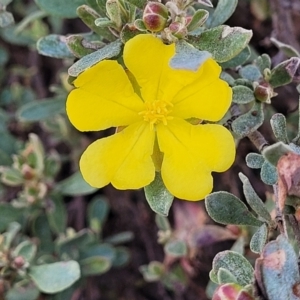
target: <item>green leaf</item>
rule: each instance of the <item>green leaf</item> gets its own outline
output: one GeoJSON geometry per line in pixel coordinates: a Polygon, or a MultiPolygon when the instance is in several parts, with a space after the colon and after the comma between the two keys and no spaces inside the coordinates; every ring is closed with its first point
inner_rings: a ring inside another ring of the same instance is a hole
{"type": "Polygon", "coordinates": [[[270,69],[271,67],[271,59],[269,55],[267,54],[262,54],[262,55],[258,57],[255,61],[255,63],[259,69],[262,75],[263,74],[266,69],[270,69]]]}
{"type": "Polygon", "coordinates": [[[126,232],[120,232],[122,233],[115,234],[105,239],[104,242],[110,243],[111,244],[116,245],[128,242],[133,240],[134,239],[134,235],[133,232],[129,231],[124,231],[126,232]]]}
{"type": "Polygon", "coordinates": [[[17,112],[17,117],[22,121],[27,121],[31,122],[44,120],[48,118],[52,117],[60,113],[64,113],[65,111],[65,98],[59,97],[58,98],[48,99],[44,99],[36,101],[32,101],[20,107],[20,108],[17,112]]]}
{"type": "Polygon", "coordinates": [[[95,196],[89,204],[87,208],[87,214],[90,228],[97,233],[100,233],[109,213],[109,207],[108,203],[104,197],[102,196],[95,196]]]}
{"type": "Polygon", "coordinates": [[[255,153],[248,153],[246,157],[246,163],[249,168],[258,169],[260,169],[265,161],[263,156],[261,154],[255,153]]]}
{"type": "Polygon", "coordinates": [[[115,248],[109,244],[103,243],[100,244],[90,245],[88,247],[84,247],[82,248],[84,249],[80,250],[80,258],[83,259],[90,257],[99,256],[104,257],[109,260],[112,261],[115,259],[116,255],[116,248],[115,248]]]}
{"type": "Polygon", "coordinates": [[[268,211],[263,202],[258,196],[251,185],[249,180],[243,173],[239,173],[239,176],[243,184],[243,191],[246,199],[249,205],[256,213],[259,216],[265,221],[270,224],[272,223],[272,219],[268,211]]]}
{"type": "Polygon", "coordinates": [[[80,277],[80,269],[79,264],[75,261],[69,261],[65,262],[58,262],[50,264],[46,264],[37,266],[30,267],[28,274],[32,279],[40,291],[50,294],[54,294],[64,290],[69,287],[77,281],[80,277]]]}
{"type": "Polygon", "coordinates": [[[230,17],[234,12],[236,8],[238,1],[239,0],[218,0],[218,2],[217,6],[212,15],[208,20],[207,25],[209,28],[216,27],[216,26],[224,24],[230,17]]]}
{"type": "Polygon", "coordinates": [[[145,281],[150,282],[159,281],[157,280],[161,279],[165,271],[165,269],[164,265],[160,262],[156,261],[152,261],[149,265],[142,265],[139,269],[143,276],[145,280],[145,281]]]}
{"type": "Polygon", "coordinates": [[[8,61],[9,59],[9,55],[8,53],[4,48],[0,47],[0,66],[1,66],[5,65],[8,61]]]}
{"type": "Polygon", "coordinates": [[[65,232],[67,223],[67,211],[64,203],[62,197],[61,197],[57,195],[53,195],[52,194],[51,199],[48,203],[46,210],[46,215],[50,226],[53,232],[57,234],[61,234],[65,232]]]}
{"type": "Polygon", "coordinates": [[[138,29],[133,26],[129,24],[125,24],[122,29],[120,35],[121,40],[123,44],[124,44],[132,38],[136,36],[137,35],[141,34],[141,33],[138,29]]]}
{"type": "Polygon", "coordinates": [[[163,216],[167,216],[169,212],[169,210],[172,204],[174,197],[166,188],[162,180],[161,175],[160,173],[156,172],[155,178],[154,181],[144,188],[146,199],[149,205],[154,212],[163,216]]]}
{"type": "Polygon", "coordinates": [[[38,53],[45,56],[63,59],[64,58],[74,58],[74,56],[70,50],[69,49],[66,42],[66,37],[61,35],[54,34],[50,34],[50,35],[40,38],[37,42],[37,47],[38,53]]]}
{"type": "Polygon", "coordinates": [[[226,269],[221,267],[218,271],[217,274],[218,282],[219,284],[234,283],[238,283],[237,279],[236,278],[230,271],[226,269]]]}
{"type": "Polygon", "coordinates": [[[122,247],[119,247],[115,248],[115,256],[113,260],[113,267],[122,267],[128,263],[130,259],[130,252],[126,249],[128,248],[122,247]]]}
{"type": "Polygon", "coordinates": [[[248,44],[252,36],[252,31],[239,27],[230,27],[226,25],[222,25],[211,29],[205,30],[201,35],[195,36],[189,36],[187,41],[198,49],[202,51],[207,51],[212,54],[213,58],[220,63],[228,61],[233,58],[241,52],[248,44]]]}
{"type": "Polygon", "coordinates": [[[282,234],[276,240],[268,243],[263,250],[260,258],[256,260],[255,272],[259,281],[260,288],[263,288],[267,299],[283,299],[296,300],[300,298],[294,293],[295,289],[299,284],[300,280],[297,257],[292,245],[282,234]]]}
{"type": "Polygon", "coordinates": [[[170,67],[174,69],[185,70],[197,71],[200,67],[207,59],[211,57],[210,53],[206,51],[200,51],[195,48],[183,40],[179,40],[176,44],[176,51],[175,55],[171,58],[170,63],[170,67]]]}
{"type": "Polygon", "coordinates": [[[28,284],[24,285],[19,282],[15,284],[8,290],[8,291],[5,296],[5,300],[34,300],[38,299],[39,295],[40,295],[40,291],[36,288],[32,282],[31,282],[28,284]]]}
{"type": "Polygon", "coordinates": [[[287,144],[289,143],[289,140],[287,136],[286,119],[284,115],[279,113],[277,113],[273,115],[270,121],[271,126],[274,134],[277,140],[287,144]]]}
{"type": "Polygon", "coordinates": [[[262,166],[260,175],[263,182],[268,185],[272,185],[276,184],[278,179],[277,167],[267,161],[266,160],[262,166]]]}
{"type": "Polygon", "coordinates": [[[168,218],[158,214],[156,214],[155,218],[155,222],[157,226],[159,229],[164,231],[171,230],[171,226],[168,220],[168,218]]]}
{"type": "Polygon", "coordinates": [[[12,2],[12,0],[0,0],[0,5],[5,6],[6,6],[12,2]]]}
{"type": "Polygon", "coordinates": [[[96,256],[95,257],[91,257],[84,259],[79,262],[80,263],[82,276],[100,275],[107,272],[111,267],[111,261],[104,257],[96,256]]]}
{"type": "Polygon", "coordinates": [[[230,68],[235,68],[242,65],[247,61],[251,54],[249,46],[247,46],[237,55],[233,58],[228,61],[221,63],[221,65],[223,69],[230,68]]]}
{"type": "Polygon", "coordinates": [[[174,240],[165,244],[164,249],[165,253],[173,257],[181,257],[186,255],[187,253],[187,246],[185,242],[181,240],[174,240]]]}
{"type": "Polygon", "coordinates": [[[209,14],[207,10],[201,9],[199,9],[195,11],[194,15],[193,15],[191,20],[188,25],[187,28],[189,32],[194,30],[198,28],[204,24],[208,18],[209,14]]]}
{"type": "Polygon", "coordinates": [[[97,190],[97,188],[91,187],[83,178],[80,172],[80,170],[64,180],[59,182],[55,187],[55,190],[63,194],[64,195],[70,196],[83,195],[87,195],[93,193],[97,190]]]}
{"type": "Polygon", "coordinates": [[[267,228],[266,224],[263,224],[255,233],[252,237],[250,243],[250,248],[252,252],[257,253],[261,253],[261,252],[267,241],[268,235],[268,226],[267,228]]]}
{"type": "Polygon", "coordinates": [[[286,56],[290,58],[291,57],[300,57],[300,53],[293,47],[287,44],[283,43],[279,41],[275,38],[271,37],[270,40],[273,44],[281,50],[286,56]]]}
{"type": "Polygon", "coordinates": [[[22,256],[27,262],[31,262],[34,258],[36,254],[37,250],[37,246],[35,244],[28,240],[24,240],[26,241],[21,242],[14,250],[13,252],[14,256],[22,256]]]}
{"type": "Polygon", "coordinates": [[[263,105],[263,104],[259,102],[255,102],[253,106],[250,111],[245,114],[242,115],[236,119],[232,122],[232,130],[241,138],[246,136],[258,129],[262,124],[264,120],[263,105]]]}
{"type": "Polygon", "coordinates": [[[74,64],[69,68],[68,73],[71,76],[76,77],[82,72],[86,69],[91,67],[102,60],[114,57],[118,55],[121,51],[122,43],[118,40],[117,40],[98,50],[90,54],[83,57],[74,64]]]}
{"type": "Polygon", "coordinates": [[[242,67],[239,71],[239,75],[244,78],[248,80],[253,82],[254,81],[259,81],[260,78],[262,78],[262,73],[261,75],[260,71],[257,66],[253,65],[248,65],[244,67],[242,67]]]}
{"type": "Polygon", "coordinates": [[[242,104],[246,104],[255,100],[254,91],[249,88],[245,86],[239,85],[238,86],[234,86],[232,89],[233,95],[232,101],[235,103],[242,104]]]}
{"type": "Polygon", "coordinates": [[[85,1],[83,0],[63,0],[65,1],[57,0],[50,0],[52,1],[44,0],[35,0],[36,4],[43,10],[50,14],[51,15],[58,16],[64,18],[73,18],[77,17],[76,11],[77,7],[85,3],[85,1]]]}
{"type": "Polygon", "coordinates": [[[282,156],[290,152],[293,152],[291,148],[287,145],[281,142],[279,142],[274,144],[264,148],[264,149],[262,152],[262,154],[272,165],[277,166],[278,161],[281,157],[282,156]]]}
{"type": "Polygon", "coordinates": [[[5,233],[3,234],[4,238],[3,247],[6,251],[11,248],[11,245],[13,241],[17,235],[21,228],[21,226],[20,224],[16,222],[13,222],[8,225],[8,226],[5,233]]]}
{"type": "Polygon", "coordinates": [[[8,27],[9,26],[13,24],[14,24],[14,19],[13,15],[9,12],[5,11],[0,11],[0,28],[8,27]]]}
{"type": "Polygon", "coordinates": [[[246,205],[239,199],[235,196],[229,193],[225,192],[216,192],[209,195],[205,198],[205,203],[207,212],[212,218],[214,220],[219,223],[224,224],[230,224],[243,225],[256,226],[258,227],[262,225],[262,222],[253,216],[249,211],[246,205]]]}
{"type": "Polygon", "coordinates": [[[253,279],[253,274],[254,270],[248,260],[241,255],[235,252],[231,251],[225,251],[218,253],[215,257],[213,261],[213,268],[211,272],[213,276],[217,276],[219,269],[221,268],[225,269],[231,273],[236,279],[238,284],[242,286],[245,286],[252,283],[253,279]]]}
{"type": "Polygon", "coordinates": [[[3,232],[8,226],[11,222],[18,222],[21,217],[23,213],[23,211],[24,210],[13,207],[11,204],[4,203],[0,203],[0,232],[3,232]]]}
{"type": "Polygon", "coordinates": [[[147,0],[127,0],[129,3],[141,9],[144,9],[147,2],[147,0]]]}

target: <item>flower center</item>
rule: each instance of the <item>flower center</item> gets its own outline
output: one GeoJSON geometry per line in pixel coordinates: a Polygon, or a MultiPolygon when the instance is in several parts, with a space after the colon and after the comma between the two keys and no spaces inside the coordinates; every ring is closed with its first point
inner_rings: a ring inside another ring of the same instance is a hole
{"type": "Polygon", "coordinates": [[[145,102],[145,110],[144,110],[138,113],[142,116],[144,120],[150,123],[150,126],[152,130],[154,126],[154,125],[159,123],[161,122],[165,125],[167,125],[167,121],[173,119],[173,117],[168,115],[171,113],[171,109],[173,106],[173,104],[167,101],[155,100],[156,101],[151,101],[145,102]]]}

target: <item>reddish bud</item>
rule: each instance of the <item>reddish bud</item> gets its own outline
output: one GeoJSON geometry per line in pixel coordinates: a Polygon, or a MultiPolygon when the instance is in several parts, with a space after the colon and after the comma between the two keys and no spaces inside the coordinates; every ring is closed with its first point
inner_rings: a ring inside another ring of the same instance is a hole
{"type": "Polygon", "coordinates": [[[262,102],[270,103],[271,98],[277,95],[278,94],[274,93],[273,87],[267,82],[263,81],[264,82],[261,82],[255,87],[254,92],[256,99],[262,102]]]}
{"type": "Polygon", "coordinates": [[[168,10],[166,6],[161,3],[157,2],[148,2],[144,10],[143,15],[143,21],[145,26],[149,31],[156,32],[162,31],[165,27],[167,23],[168,17],[168,10]]]}
{"type": "Polygon", "coordinates": [[[246,290],[243,289],[243,287],[237,284],[233,283],[229,283],[221,285],[217,288],[212,298],[212,300],[254,300],[253,296],[249,294],[246,290]]]}
{"type": "Polygon", "coordinates": [[[169,29],[173,36],[174,36],[180,39],[185,37],[186,36],[188,32],[186,26],[179,22],[173,22],[169,25],[169,29]]]}

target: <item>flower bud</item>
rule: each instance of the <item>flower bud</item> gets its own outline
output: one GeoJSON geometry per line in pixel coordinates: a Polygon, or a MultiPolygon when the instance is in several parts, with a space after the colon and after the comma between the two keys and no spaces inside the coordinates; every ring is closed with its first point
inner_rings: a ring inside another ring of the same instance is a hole
{"type": "Polygon", "coordinates": [[[179,22],[173,22],[169,25],[169,29],[172,35],[180,39],[184,38],[188,33],[186,26],[179,22]]]}
{"type": "Polygon", "coordinates": [[[254,90],[254,94],[257,100],[261,101],[262,102],[271,103],[270,99],[278,94],[274,93],[273,87],[267,82],[266,81],[262,81],[255,86],[254,90]]]}
{"type": "Polygon", "coordinates": [[[212,300],[254,300],[253,296],[249,294],[249,292],[244,289],[243,288],[243,287],[237,284],[233,283],[228,283],[220,286],[216,289],[214,294],[212,298],[212,300]]]}
{"type": "Polygon", "coordinates": [[[165,27],[168,19],[168,10],[166,6],[161,3],[157,2],[148,2],[143,13],[143,21],[145,25],[145,26],[149,31],[156,32],[162,31],[165,27]]]}

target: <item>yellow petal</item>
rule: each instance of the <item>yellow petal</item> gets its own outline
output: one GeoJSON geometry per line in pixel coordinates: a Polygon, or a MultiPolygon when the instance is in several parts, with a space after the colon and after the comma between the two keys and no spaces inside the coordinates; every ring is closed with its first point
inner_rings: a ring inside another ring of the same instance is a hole
{"type": "Polygon", "coordinates": [[[230,106],[232,98],[232,90],[225,81],[219,79],[220,69],[216,62],[209,58],[202,66],[202,73],[196,81],[180,90],[176,95],[173,100],[174,107],[172,113],[174,115],[185,119],[193,117],[210,121],[219,121],[225,114],[230,106]]]}
{"type": "Polygon", "coordinates": [[[189,200],[201,200],[212,191],[213,185],[213,180],[211,174],[212,171],[224,171],[230,167],[234,160],[235,152],[234,141],[229,131],[220,125],[192,125],[183,120],[176,118],[168,122],[167,126],[160,124],[157,125],[157,131],[158,141],[160,149],[164,154],[161,170],[163,180],[168,190],[174,195],[179,198],[189,200]]]}
{"type": "MultiPolygon", "coordinates": [[[[141,89],[141,93],[145,101],[149,101],[160,100],[172,102],[173,97],[183,88],[196,80],[202,74],[202,67],[196,72],[185,70],[178,70],[172,69],[169,65],[169,61],[175,54],[175,44],[165,45],[160,39],[148,34],[142,34],[133,38],[126,43],[124,49],[124,60],[125,64],[136,79],[141,89]]],[[[218,68],[218,76],[220,72],[218,68]]]]}
{"type": "Polygon", "coordinates": [[[135,189],[143,187],[147,185],[154,180],[155,172],[155,168],[151,158],[153,150],[154,138],[154,132],[146,122],[137,122],[129,126],[120,132],[112,136],[98,140],[89,146],[83,154],[80,161],[80,169],[85,180],[92,186],[99,188],[111,183],[118,189],[135,189]]]}
{"type": "Polygon", "coordinates": [[[143,102],[134,92],[133,88],[123,68],[115,61],[105,60],[80,74],[74,83],[77,88],[70,92],[67,101],[67,113],[71,122],[78,130],[85,131],[95,131],[107,128],[128,125],[141,119],[137,113],[143,109],[143,102]]]}

